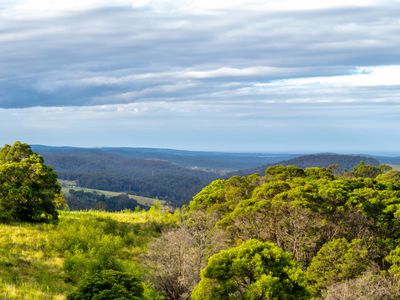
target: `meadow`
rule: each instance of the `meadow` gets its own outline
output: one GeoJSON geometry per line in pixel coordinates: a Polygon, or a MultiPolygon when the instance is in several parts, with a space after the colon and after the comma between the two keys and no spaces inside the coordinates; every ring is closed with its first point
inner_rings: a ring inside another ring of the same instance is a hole
{"type": "MultiPolygon", "coordinates": [[[[97,189],[88,188],[84,187],[79,187],[76,182],[76,181],[65,180],[61,180],[59,179],[64,194],[68,194],[69,190],[80,191],[88,192],[92,193],[96,193],[104,195],[108,197],[114,197],[120,195],[124,193],[97,189]]],[[[149,207],[153,205],[155,201],[158,201],[166,205],[166,201],[142,196],[130,194],[128,194],[129,198],[137,201],[138,203],[149,207]]]]}
{"type": "MultiPolygon", "coordinates": [[[[179,214],[164,212],[158,207],[153,207],[148,211],[126,211],[118,213],[113,213],[101,211],[83,211],[79,212],[65,211],[59,211],[59,224],[32,224],[24,223],[0,224],[0,299],[7,297],[14,300],[25,299],[33,300],[64,299],[72,291],[81,277],[88,272],[99,271],[107,268],[120,269],[140,276],[143,272],[138,265],[138,259],[146,247],[147,243],[160,235],[161,230],[179,222],[179,214]]],[[[150,285],[145,286],[145,294],[150,299],[156,297],[150,285]]]]}

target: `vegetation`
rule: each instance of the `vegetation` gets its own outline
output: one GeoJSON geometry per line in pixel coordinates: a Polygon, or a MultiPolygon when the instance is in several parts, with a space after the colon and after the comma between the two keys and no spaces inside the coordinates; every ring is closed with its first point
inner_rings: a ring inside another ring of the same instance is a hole
{"type": "Polygon", "coordinates": [[[131,274],[112,270],[104,270],[99,273],[91,274],[81,281],[78,290],[68,296],[68,300],[92,300],[90,299],[99,300],[125,299],[128,300],[138,300],[143,299],[143,286],[139,278],[136,277],[131,274]]]}
{"type": "MultiPolygon", "coordinates": [[[[68,181],[59,179],[60,185],[61,183],[63,193],[67,199],[70,194],[70,190],[78,192],[80,191],[88,193],[104,195],[108,198],[111,198],[123,195],[127,195],[131,199],[139,204],[147,207],[151,207],[156,201],[161,203],[167,207],[167,202],[165,201],[154,198],[150,198],[126,193],[109,191],[103,190],[94,189],[79,187],[75,181],[68,181]]],[[[68,203],[68,199],[67,200],[68,203]]]]}
{"type": "Polygon", "coordinates": [[[194,300],[218,299],[222,300],[229,299],[306,299],[308,295],[305,285],[305,281],[303,272],[289,254],[270,242],[262,242],[255,240],[248,240],[239,246],[226,250],[224,250],[210,257],[207,266],[202,272],[200,283],[195,288],[192,295],[194,300]]]}
{"type": "Polygon", "coordinates": [[[157,149],[111,148],[84,149],[80,148],[35,146],[34,148],[45,158],[46,162],[56,170],[60,179],[74,181],[80,187],[138,195],[165,200],[176,207],[186,204],[205,186],[215,179],[229,177],[235,174],[244,175],[255,173],[263,174],[266,168],[274,164],[281,165],[295,165],[300,168],[336,166],[337,173],[346,170],[350,171],[361,161],[365,161],[368,165],[378,166],[379,162],[374,158],[361,156],[326,154],[306,155],[293,158],[293,155],[269,155],[197,152],[157,149]]]}
{"type": "MultiPolygon", "coordinates": [[[[195,257],[198,272],[202,269],[201,277],[187,282],[181,281],[180,297],[168,297],[165,288],[159,289],[170,299],[189,299],[188,291],[192,291],[191,298],[196,299],[283,299],[315,298],[338,299],[335,295],[349,295],[349,288],[354,288],[359,296],[350,299],[394,299],[399,295],[400,279],[399,275],[400,247],[396,247],[399,241],[400,189],[400,173],[385,166],[371,166],[362,162],[352,171],[335,174],[333,168],[313,168],[303,169],[293,166],[272,166],[261,176],[256,174],[245,177],[236,176],[226,180],[216,180],[195,196],[185,211],[183,223],[180,224],[180,230],[187,231],[187,237],[202,237],[200,250],[187,258],[183,256],[174,263],[180,263],[180,267],[187,266],[195,257]],[[288,275],[277,272],[276,280],[263,281],[259,278],[270,278],[274,268],[268,261],[280,253],[285,253],[287,264],[293,266],[298,275],[289,285],[288,275]],[[291,287],[279,285],[280,279],[291,287]],[[209,236],[219,236],[211,240],[209,236]],[[218,247],[211,242],[217,241],[218,247]],[[268,259],[263,260],[264,253],[268,259]]],[[[178,239],[178,230],[163,232],[161,239],[172,241],[178,239]]],[[[156,259],[157,272],[161,273],[169,267],[156,259]]],[[[184,251],[188,254],[193,242],[189,242],[184,251]]],[[[169,252],[169,243],[163,243],[163,249],[169,252]]],[[[171,243],[171,247],[177,248],[177,243],[171,243]]]]}
{"type": "MultiPolygon", "coordinates": [[[[0,198],[2,222],[0,240],[0,298],[7,294],[10,299],[151,299],[159,300],[218,299],[399,299],[400,293],[400,173],[386,165],[374,166],[361,162],[351,171],[338,172],[337,167],[301,169],[295,166],[271,166],[262,177],[257,174],[214,181],[199,192],[187,207],[171,212],[163,209],[159,202],[147,211],[139,209],[114,213],[102,211],[55,211],[55,205],[61,203],[56,175],[27,145],[17,143],[0,151],[2,181],[0,198]]],[[[116,206],[110,207],[106,196],[95,193],[94,203],[103,203],[104,208],[117,210],[116,206]]],[[[71,191],[83,198],[82,203],[90,202],[91,193],[71,191]]]]}
{"type": "Polygon", "coordinates": [[[42,157],[32,152],[29,145],[17,142],[13,146],[5,145],[0,151],[0,222],[20,221],[33,222],[52,222],[57,221],[58,215],[56,208],[57,202],[62,202],[61,188],[57,181],[57,175],[51,168],[45,165],[42,157]]]}
{"type": "Polygon", "coordinates": [[[47,163],[53,167],[57,172],[60,179],[65,180],[75,181],[79,187],[85,187],[94,189],[139,195],[152,198],[157,198],[168,201],[177,207],[189,201],[193,195],[197,193],[202,187],[221,175],[217,172],[194,169],[184,167],[163,159],[134,157],[124,153],[113,153],[109,151],[81,150],[66,149],[60,152],[55,152],[41,151],[47,163]]]}
{"type": "Polygon", "coordinates": [[[111,213],[94,211],[78,212],[60,211],[58,224],[40,224],[18,223],[0,225],[0,300],[7,294],[11,300],[28,299],[36,300],[55,299],[66,299],[67,295],[91,287],[90,282],[97,281],[92,276],[106,270],[113,270],[117,272],[127,273],[136,278],[140,278],[144,293],[143,299],[157,299],[158,294],[145,278],[146,271],[141,269],[139,255],[144,253],[148,242],[157,238],[162,230],[175,226],[180,218],[178,213],[172,214],[153,207],[148,211],[111,213]]]}
{"type": "Polygon", "coordinates": [[[373,157],[356,155],[349,155],[327,154],[313,154],[311,155],[305,155],[273,163],[259,167],[258,168],[240,172],[243,175],[255,173],[263,174],[265,169],[269,167],[274,165],[289,166],[295,166],[303,169],[315,167],[324,168],[333,167],[333,171],[337,174],[346,170],[351,171],[361,162],[365,162],[365,164],[375,167],[379,165],[379,161],[373,157]]]}
{"type": "Polygon", "coordinates": [[[111,196],[111,197],[95,192],[87,192],[80,190],[76,190],[70,189],[65,195],[67,203],[69,209],[74,210],[97,210],[116,211],[120,211],[126,209],[134,210],[137,208],[145,208],[145,206],[139,204],[136,200],[132,199],[126,194],[120,194],[116,196],[111,196]]]}

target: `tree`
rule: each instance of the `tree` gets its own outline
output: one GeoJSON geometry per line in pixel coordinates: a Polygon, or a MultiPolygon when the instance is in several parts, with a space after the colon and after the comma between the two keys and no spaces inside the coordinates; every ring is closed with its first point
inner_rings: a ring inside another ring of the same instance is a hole
{"type": "Polygon", "coordinates": [[[305,177],[305,173],[304,170],[295,166],[283,166],[277,165],[279,166],[274,166],[270,167],[266,170],[265,174],[268,179],[283,180],[292,179],[298,177],[305,177]]]}
{"type": "Polygon", "coordinates": [[[225,247],[225,239],[222,232],[217,229],[211,229],[216,222],[211,215],[206,214],[202,212],[197,212],[190,215],[186,222],[179,227],[163,232],[162,236],[154,242],[149,244],[148,251],[144,257],[144,266],[148,271],[148,276],[150,280],[157,289],[162,292],[167,299],[175,300],[180,299],[189,299],[191,291],[200,279],[200,270],[206,265],[208,257],[225,247]]]}
{"type": "Polygon", "coordinates": [[[167,299],[189,299],[191,290],[198,280],[198,274],[201,267],[199,260],[201,255],[201,249],[196,247],[196,241],[191,233],[184,227],[179,228],[164,232],[162,236],[157,240],[149,245],[149,249],[144,258],[144,266],[148,271],[148,277],[157,289],[164,294],[167,299]]]}
{"type": "Polygon", "coordinates": [[[57,175],[50,167],[46,166],[42,157],[32,151],[29,145],[17,141],[13,146],[5,145],[0,151],[0,221],[5,222],[15,221],[38,222],[50,222],[58,220],[58,215],[55,204],[59,204],[61,198],[61,187],[57,180],[57,175]]]}
{"type": "Polygon", "coordinates": [[[387,170],[387,169],[384,165],[382,169],[380,167],[376,167],[371,165],[366,164],[364,161],[361,161],[353,170],[352,174],[356,177],[370,178],[374,178],[381,174],[382,174],[382,172],[387,170]]]}
{"type": "Polygon", "coordinates": [[[368,258],[368,251],[362,240],[358,239],[348,242],[345,238],[341,238],[330,241],[324,245],[313,259],[306,273],[307,278],[317,293],[335,283],[354,278],[365,272],[368,268],[372,266],[368,258]]]}
{"type": "Polygon", "coordinates": [[[192,293],[193,300],[202,300],[213,299],[217,300],[240,299],[306,299],[308,294],[304,284],[304,280],[303,273],[289,253],[284,251],[272,243],[268,242],[263,243],[257,240],[251,239],[236,247],[222,251],[210,257],[207,267],[201,271],[201,281],[195,288],[192,293]]]}
{"type": "Polygon", "coordinates": [[[67,299],[70,300],[110,300],[114,299],[123,300],[138,300],[143,299],[143,295],[144,289],[141,281],[133,275],[113,270],[104,270],[99,273],[91,274],[82,280],[77,291],[69,295],[67,299]]]}

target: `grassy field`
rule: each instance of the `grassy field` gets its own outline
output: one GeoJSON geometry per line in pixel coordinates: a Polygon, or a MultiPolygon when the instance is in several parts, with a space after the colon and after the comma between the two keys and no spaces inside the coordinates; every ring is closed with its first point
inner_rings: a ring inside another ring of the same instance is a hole
{"type": "MultiPolygon", "coordinates": [[[[94,189],[80,187],[76,185],[76,182],[72,181],[63,180],[59,180],[62,186],[63,190],[64,193],[68,193],[70,189],[78,191],[91,192],[102,194],[106,196],[111,197],[117,196],[122,194],[124,193],[118,192],[109,191],[94,189]]],[[[149,207],[153,205],[155,201],[158,201],[164,205],[166,204],[166,201],[156,199],[147,197],[140,196],[136,195],[128,194],[128,196],[132,199],[136,200],[138,203],[149,207]]]]}
{"type": "Polygon", "coordinates": [[[7,294],[9,300],[27,300],[66,299],[66,295],[76,287],[78,281],[88,272],[92,272],[104,268],[116,268],[126,271],[139,274],[142,272],[138,264],[138,257],[144,250],[148,242],[158,236],[161,228],[165,226],[171,226],[179,221],[178,213],[172,214],[153,208],[148,211],[114,213],[93,211],[81,212],[60,212],[60,219],[58,225],[44,224],[0,224],[0,299],[4,299],[7,294]]]}

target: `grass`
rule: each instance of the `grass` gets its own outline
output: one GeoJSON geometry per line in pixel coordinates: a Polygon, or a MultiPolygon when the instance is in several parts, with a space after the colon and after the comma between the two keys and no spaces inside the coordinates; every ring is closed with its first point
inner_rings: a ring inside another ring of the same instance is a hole
{"type": "MultiPolygon", "coordinates": [[[[105,195],[106,196],[111,197],[118,196],[122,194],[127,194],[125,193],[102,190],[87,188],[77,186],[76,182],[75,181],[63,180],[59,180],[62,186],[64,194],[65,193],[69,193],[67,192],[71,189],[77,191],[92,192],[105,195]]],[[[151,206],[157,201],[165,205],[166,201],[153,198],[146,197],[130,194],[128,194],[129,198],[135,200],[140,204],[150,207],[151,206]]]]}
{"type": "Polygon", "coordinates": [[[179,213],[172,214],[152,207],[149,211],[111,213],[102,211],[71,212],[61,211],[58,225],[44,224],[0,224],[0,299],[4,299],[6,293],[11,300],[27,299],[32,300],[41,299],[66,299],[66,295],[76,287],[78,279],[82,277],[86,272],[96,270],[106,264],[114,264],[125,271],[140,272],[137,266],[138,257],[144,250],[148,242],[159,235],[160,230],[165,226],[170,226],[179,222],[179,213]]]}

